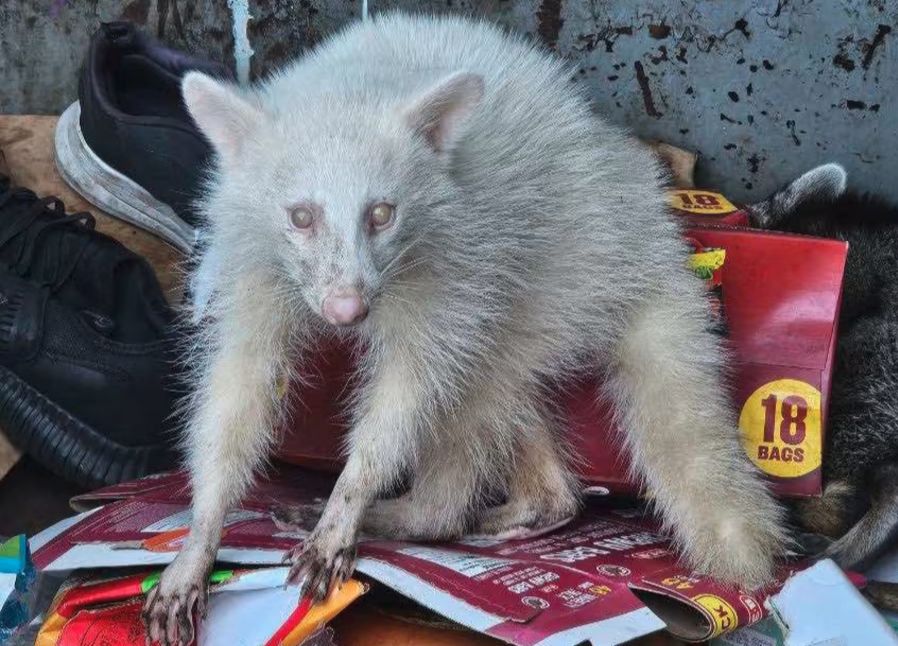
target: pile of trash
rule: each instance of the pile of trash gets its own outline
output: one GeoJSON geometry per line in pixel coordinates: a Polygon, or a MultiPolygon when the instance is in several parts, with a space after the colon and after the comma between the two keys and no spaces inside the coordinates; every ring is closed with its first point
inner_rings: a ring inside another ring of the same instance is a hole
{"type": "MultiPolygon", "coordinates": [[[[299,598],[298,587],[285,585],[288,568],[280,564],[284,553],[307,533],[279,522],[285,508],[317,510],[331,483],[329,478],[286,466],[262,481],[227,519],[218,563],[229,563],[211,574],[208,613],[198,632],[197,644],[220,644],[239,634],[242,643],[286,646],[325,643],[324,625],[377,582],[462,625],[511,644],[618,644],[665,628],[683,640],[700,641],[715,638],[773,615],[788,618],[796,606],[793,598],[814,590],[816,613],[824,602],[840,607],[867,636],[895,635],[854,589],[864,579],[845,575],[829,560],[808,568],[802,562],[785,567],[771,587],[750,593],[726,587],[684,569],[650,515],[592,493],[583,514],[567,526],[544,535],[515,540],[472,538],[434,545],[362,538],[356,578],[349,581],[318,606],[299,598]]],[[[83,644],[90,634],[115,637],[114,644],[144,645],[145,634],[140,615],[144,598],[157,583],[161,566],[173,559],[190,524],[189,493],[185,473],[171,472],[101,489],[72,499],[73,506],[84,511],[32,537],[28,559],[22,537],[3,549],[14,557],[0,564],[13,572],[0,581],[10,593],[1,614],[10,644],[29,643],[17,635],[33,636],[39,646],[83,644]],[[63,582],[51,602],[35,614],[37,582],[44,578],[63,582]],[[9,630],[16,621],[23,626],[18,633],[9,630]]],[[[808,608],[805,597],[796,607],[808,608]]],[[[769,631],[776,623],[761,623],[769,631]]]]}

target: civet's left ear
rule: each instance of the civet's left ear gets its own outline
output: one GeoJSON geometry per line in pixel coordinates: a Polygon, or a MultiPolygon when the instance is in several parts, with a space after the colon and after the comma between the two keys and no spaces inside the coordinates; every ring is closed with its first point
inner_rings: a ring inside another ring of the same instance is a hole
{"type": "Polygon", "coordinates": [[[403,111],[403,117],[412,130],[421,135],[434,151],[442,153],[450,149],[462,130],[461,126],[479,104],[484,94],[484,82],[482,77],[476,74],[464,72],[456,72],[440,81],[411,102],[403,111]]]}

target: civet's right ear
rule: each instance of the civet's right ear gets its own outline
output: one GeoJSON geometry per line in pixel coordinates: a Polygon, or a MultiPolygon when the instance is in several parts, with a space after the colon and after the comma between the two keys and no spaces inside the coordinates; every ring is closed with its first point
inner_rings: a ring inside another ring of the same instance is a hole
{"type": "Polygon", "coordinates": [[[213,146],[224,164],[233,164],[239,156],[243,144],[252,131],[262,121],[262,111],[245,98],[237,87],[217,80],[198,72],[190,72],[184,77],[181,87],[184,102],[196,124],[213,146]]]}
{"type": "Polygon", "coordinates": [[[835,200],[843,195],[847,187],[847,173],[842,165],[835,163],[829,163],[817,167],[805,173],[790,184],[785,191],[795,206],[809,199],[824,200],[835,200]]]}
{"type": "Polygon", "coordinates": [[[836,163],[828,163],[808,171],[763,201],[750,205],[748,209],[753,226],[764,228],[775,228],[801,205],[812,200],[820,202],[834,201],[845,193],[847,186],[847,174],[843,166],[836,163]]]}
{"type": "Polygon", "coordinates": [[[484,92],[484,82],[482,77],[476,74],[464,72],[457,72],[443,79],[412,101],[403,111],[404,120],[415,132],[421,135],[435,152],[442,153],[450,149],[460,133],[460,127],[479,104],[484,92]]]}

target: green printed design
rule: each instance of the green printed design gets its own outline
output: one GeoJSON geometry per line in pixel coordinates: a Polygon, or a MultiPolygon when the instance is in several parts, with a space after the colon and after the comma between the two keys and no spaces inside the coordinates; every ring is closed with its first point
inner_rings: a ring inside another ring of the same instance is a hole
{"type": "Polygon", "coordinates": [[[145,578],[141,583],[141,590],[142,594],[146,594],[154,587],[158,584],[160,577],[160,573],[154,573],[145,578]]]}
{"type": "Polygon", "coordinates": [[[0,572],[18,574],[25,572],[28,565],[28,557],[27,542],[24,535],[16,535],[0,544],[0,572]]]}
{"type": "Polygon", "coordinates": [[[710,280],[713,275],[713,271],[711,268],[704,266],[694,266],[693,269],[694,273],[700,278],[706,280],[710,280]]]}
{"type": "Polygon", "coordinates": [[[210,576],[210,584],[219,584],[225,582],[234,576],[234,570],[215,570],[210,576]]]}
{"type": "Polygon", "coordinates": [[[21,547],[23,543],[23,536],[19,535],[12,537],[0,545],[0,558],[19,558],[21,551],[21,547]]]}

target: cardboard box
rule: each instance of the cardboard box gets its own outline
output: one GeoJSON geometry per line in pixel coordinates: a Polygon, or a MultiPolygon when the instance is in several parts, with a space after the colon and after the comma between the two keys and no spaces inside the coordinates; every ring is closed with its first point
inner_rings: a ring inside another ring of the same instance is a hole
{"type": "MultiPolygon", "coordinates": [[[[522,540],[471,538],[436,545],[362,538],[357,570],[442,615],[469,628],[519,646],[548,643],[571,646],[585,641],[605,645],[622,643],[665,627],[681,638],[698,642],[758,621],[766,615],[765,599],[804,564],[783,567],[776,582],[765,590],[749,592],[727,587],[683,567],[652,517],[641,510],[621,506],[604,497],[589,496],[584,513],[567,526],[545,535],[522,540]]],[[[190,526],[189,491],[184,473],[171,473],[77,497],[79,507],[103,504],[36,536],[31,542],[35,565],[45,571],[111,567],[160,565],[171,561],[190,526]]],[[[280,565],[283,552],[305,537],[315,521],[313,513],[306,528],[287,530],[273,522],[272,507],[283,505],[316,508],[328,494],[332,481],[321,475],[285,466],[257,485],[241,505],[227,515],[218,561],[251,565],[280,565]]]]}
{"type": "MultiPolygon", "coordinates": [[[[809,496],[821,493],[821,467],[826,413],[835,348],[842,279],[847,251],[845,242],[723,226],[691,226],[684,233],[702,248],[723,249],[726,260],[714,270],[722,295],[732,359],[731,388],[748,457],[769,476],[777,493],[786,496],[809,496]]],[[[278,454],[284,461],[337,471],[344,429],[339,402],[345,401],[351,366],[341,347],[322,348],[308,385],[301,394],[294,391],[296,415],[285,430],[278,454]]],[[[600,384],[586,378],[566,393],[562,403],[572,444],[581,461],[580,474],[585,484],[605,488],[614,493],[634,493],[635,486],[627,477],[627,458],[621,452],[609,410],[593,396],[600,384]]],[[[731,225],[745,220],[745,213],[737,210],[704,217],[731,225]]]]}

